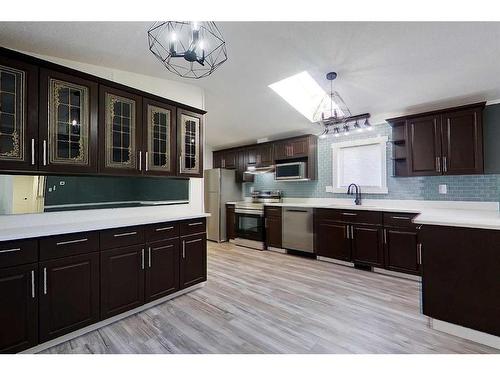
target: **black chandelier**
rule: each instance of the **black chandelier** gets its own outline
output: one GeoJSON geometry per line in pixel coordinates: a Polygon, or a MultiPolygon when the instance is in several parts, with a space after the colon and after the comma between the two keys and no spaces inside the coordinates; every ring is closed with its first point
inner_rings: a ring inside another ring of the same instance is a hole
{"type": "Polygon", "coordinates": [[[162,21],[158,21],[153,24],[148,31],[148,35],[149,49],[163,64],[168,70],[182,77],[198,79],[208,76],[227,60],[227,52],[225,42],[220,31],[214,22],[162,21]]]}
{"type": "Polygon", "coordinates": [[[352,115],[349,109],[338,92],[333,90],[333,82],[337,77],[337,72],[330,72],[325,76],[330,82],[330,94],[324,96],[317,108],[313,116],[313,121],[317,123],[323,127],[323,131],[318,137],[323,138],[332,133],[337,138],[340,134],[349,135],[351,130],[360,132],[373,129],[369,122],[370,114],[366,113],[358,115],[352,115]]]}

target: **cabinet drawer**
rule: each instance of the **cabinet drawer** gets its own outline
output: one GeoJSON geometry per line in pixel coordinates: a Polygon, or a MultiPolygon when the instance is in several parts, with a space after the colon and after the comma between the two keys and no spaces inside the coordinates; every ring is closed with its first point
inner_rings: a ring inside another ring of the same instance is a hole
{"type": "Polygon", "coordinates": [[[100,232],[100,241],[101,249],[109,249],[127,246],[131,245],[142,244],[145,242],[144,230],[142,226],[135,226],[131,227],[126,227],[115,229],[106,230],[100,232]]]}
{"type": "Polygon", "coordinates": [[[180,224],[180,235],[182,236],[206,232],[206,218],[202,218],[194,219],[183,221],[180,224]]]}
{"type": "Polygon", "coordinates": [[[265,214],[266,216],[281,217],[282,215],[282,208],[280,207],[276,207],[266,206],[265,209],[265,214]]]}
{"type": "Polygon", "coordinates": [[[59,258],[98,251],[99,249],[99,241],[98,232],[84,232],[82,233],[76,233],[42,238],[40,241],[40,260],[46,260],[59,258]]]}
{"type": "Polygon", "coordinates": [[[161,223],[149,225],[145,227],[145,236],[146,242],[151,242],[168,239],[175,238],[179,236],[179,223],[175,222],[168,222],[164,223],[161,223]]]}
{"type": "Polygon", "coordinates": [[[393,213],[384,213],[383,216],[384,226],[395,227],[411,228],[415,228],[417,226],[411,221],[418,215],[414,213],[397,213],[391,212],[393,213]]]}
{"type": "Polygon", "coordinates": [[[342,222],[359,224],[363,224],[382,225],[383,219],[382,212],[371,211],[355,210],[322,209],[318,209],[316,212],[317,219],[324,220],[324,219],[342,222]]]}
{"type": "Polygon", "coordinates": [[[25,264],[35,262],[37,262],[38,258],[38,241],[35,239],[28,240],[20,240],[0,242],[0,268],[8,267],[16,265],[25,264]]]}

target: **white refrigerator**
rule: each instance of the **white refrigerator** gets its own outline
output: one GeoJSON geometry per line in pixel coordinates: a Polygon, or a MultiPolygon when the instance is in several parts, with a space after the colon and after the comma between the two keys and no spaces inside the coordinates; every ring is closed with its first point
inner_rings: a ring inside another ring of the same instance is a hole
{"type": "Polygon", "coordinates": [[[227,241],[226,228],[226,202],[237,201],[242,201],[242,185],[236,182],[235,170],[217,168],[204,171],[204,189],[205,211],[211,214],[207,219],[207,238],[213,241],[220,242],[227,241]]]}

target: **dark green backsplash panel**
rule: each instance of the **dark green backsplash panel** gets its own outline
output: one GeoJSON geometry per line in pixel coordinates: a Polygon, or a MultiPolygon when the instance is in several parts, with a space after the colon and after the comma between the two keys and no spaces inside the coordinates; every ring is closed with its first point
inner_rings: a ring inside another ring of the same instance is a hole
{"type": "MultiPolygon", "coordinates": [[[[189,179],[175,179],[148,177],[111,177],[79,176],[47,176],[46,185],[45,206],[91,204],[95,203],[104,208],[130,206],[138,206],[140,202],[151,202],[181,200],[189,200],[189,179]],[[100,205],[103,203],[111,203],[108,205],[100,205]]],[[[84,208],[96,208],[90,206],[84,208]]],[[[49,206],[46,211],[51,210],[49,206]]]]}

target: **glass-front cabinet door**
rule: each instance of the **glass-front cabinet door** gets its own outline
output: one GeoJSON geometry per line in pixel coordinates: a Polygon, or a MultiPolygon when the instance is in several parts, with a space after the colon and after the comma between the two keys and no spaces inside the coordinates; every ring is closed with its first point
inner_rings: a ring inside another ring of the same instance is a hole
{"type": "Polygon", "coordinates": [[[177,126],[179,162],[178,165],[178,175],[182,175],[190,177],[203,177],[203,144],[202,139],[203,116],[199,114],[179,108],[177,110],[177,126]]]}
{"type": "Polygon", "coordinates": [[[86,172],[90,173],[97,172],[97,159],[96,155],[97,133],[97,83],[58,72],[41,69],[40,119],[40,170],[80,173],[86,172]]]}
{"type": "Polygon", "coordinates": [[[36,170],[38,162],[36,152],[38,133],[37,121],[38,113],[38,69],[34,66],[1,56],[0,61],[0,170],[36,170]]]}
{"type": "Polygon", "coordinates": [[[175,167],[176,143],[176,118],[175,114],[176,108],[167,104],[144,98],[143,101],[143,114],[144,134],[143,141],[146,150],[145,157],[145,173],[149,175],[176,175],[175,167]]]}
{"type": "Polygon", "coordinates": [[[101,147],[100,160],[101,172],[113,174],[122,174],[126,175],[135,174],[141,174],[145,168],[145,158],[142,147],[142,97],[124,91],[109,87],[100,86],[100,141],[101,147]]]}

